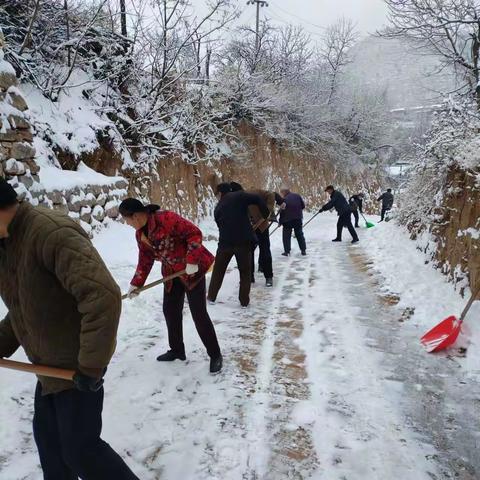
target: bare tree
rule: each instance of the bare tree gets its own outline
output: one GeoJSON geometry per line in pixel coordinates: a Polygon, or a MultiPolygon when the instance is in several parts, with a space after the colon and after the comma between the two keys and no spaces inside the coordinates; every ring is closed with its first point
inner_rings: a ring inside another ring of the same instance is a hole
{"type": "Polygon", "coordinates": [[[30,44],[32,39],[31,39],[33,27],[37,18],[39,12],[40,6],[40,0],[36,0],[34,5],[34,9],[31,16],[27,32],[24,38],[23,42],[21,46],[18,55],[22,55],[25,50],[30,44]]]}
{"type": "Polygon", "coordinates": [[[402,37],[410,39],[418,45],[438,55],[443,61],[444,66],[454,67],[463,78],[470,91],[476,94],[478,104],[480,108],[480,6],[477,0],[385,0],[389,11],[388,15],[390,26],[383,30],[380,35],[391,38],[402,37]]]}
{"type": "Polygon", "coordinates": [[[329,93],[327,99],[327,104],[330,104],[336,92],[338,80],[343,68],[347,66],[352,60],[349,54],[349,50],[356,43],[357,35],[355,24],[351,20],[344,18],[340,18],[337,22],[327,28],[323,40],[323,44],[320,50],[320,54],[321,58],[325,64],[329,78],[329,93]]]}
{"type": "Polygon", "coordinates": [[[68,0],[64,0],[65,20],[66,32],[67,54],[67,66],[70,67],[71,65],[71,47],[69,43],[70,41],[70,23],[68,7],[68,0]]]}

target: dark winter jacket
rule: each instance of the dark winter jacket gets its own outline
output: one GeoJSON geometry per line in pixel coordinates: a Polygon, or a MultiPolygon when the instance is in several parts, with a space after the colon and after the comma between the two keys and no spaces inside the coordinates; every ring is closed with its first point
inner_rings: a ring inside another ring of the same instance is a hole
{"type": "Polygon", "coordinates": [[[321,212],[327,211],[333,208],[335,208],[339,216],[346,214],[351,213],[351,209],[344,195],[340,191],[334,190],[330,196],[331,200],[321,208],[321,212]]]}
{"type": "Polygon", "coordinates": [[[303,211],[305,208],[305,204],[303,198],[299,194],[293,193],[288,193],[284,198],[284,203],[286,204],[286,208],[280,212],[280,216],[279,223],[284,224],[291,221],[299,220],[303,220],[303,211]]]}
{"type": "MultiPolygon", "coordinates": [[[[263,199],[266,204],[269,211],[269,218],[274,218],[275,210],[275,204],[280,205],[284,203],[283,197],[281,197],[277,192],[271,192],[263,190],[253,190],[248,192],[259,196],[263,199]]],[[[249,210],[252,225],[261,232],[265,232],[268,228],[270,224],[270,219],[265,220],[260,209],[258,205],[250,205],[249,210]]]]}
{"type": "Polygon", "coordinates": [[[378,201],[382,201],[382,208],[386,210],[390,210],[393,206],[394,198],[393,194],[390,192],[385,192],[376,200],[378,201]]]}
{"type": "MultiPolygon", "coordinates": [[[[171,211],[158,211],[149,215],[146,227],[136,232],[136,237],[139,250],[138,266],[131,284],[139,287],[143,287],[156,259],[162,263],[162,275],[167,276],[185,269],[187,264],[194,264],[199,266],[199,271],[194,275],[189,276],[185,275],[179,278],[189,290],[194,288],[210,268],[214,261],[214,257],[202,244],[202,232],[190,221],[171,211]]],[[[172,282],[167,282],[166,288],[171,289],[172,282]]]]}
{"type": "MultiPolygon", "coordinates": [[[[7,317],[0,324],[0,357],[10,357],[21,345],[32,363],[68,369],[104,369],[108,364],[115,349],[117,329],[121,310],[121,295],[118,287],[83,229],[68,217],[51,210],[21,204],[16,215],[8,228],[9,237],[0,241],[0,295],[8,309],[7,317]]],[[[44,395],[72,388],[73,382],[45,377],[39,377],[44,395]]]]}
{"type": "Polygon", "coordinates": [[[219,229],[219,247],[229,247],[255,241],[256,240],[250,219],[249,211],[249,207],[253,205],[258,207],[263,218],[268,219],[270,212],[264,200],[258,195],[241,191],[236,191],[224,195],[220,200],[214,211],[214,217],[219,229]]]}
{"type": "Polygon", "coordinates": [[[350,197],[349,202],[350,207],[352,211],[356,211],[359,210],[361,214],[362,212],[363,214],[363,198],[358,195],[354,195],[350,197]]]}

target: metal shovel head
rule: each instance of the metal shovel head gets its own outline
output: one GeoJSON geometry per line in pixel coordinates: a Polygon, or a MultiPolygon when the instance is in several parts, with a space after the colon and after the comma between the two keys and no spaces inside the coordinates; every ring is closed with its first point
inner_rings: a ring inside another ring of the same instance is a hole
{"type": "Polygon", "coordinates": [[[430,353],[439,351],[449,347],[450,346],[455,343],[461,330],[462,321],[455,316],[450,316],[428,332],[421,338],[421,343],[425,346],[426,351],[430,353]]]}

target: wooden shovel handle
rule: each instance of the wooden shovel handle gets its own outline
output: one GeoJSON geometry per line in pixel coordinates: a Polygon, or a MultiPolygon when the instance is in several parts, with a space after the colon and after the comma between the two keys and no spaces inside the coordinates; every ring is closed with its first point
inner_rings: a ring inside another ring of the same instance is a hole
{"type": "MultiPolygon", "coordinates": [[[[158,280],[139,288],[136,291],[138,294],[154,287],[172,280],[186,274],[186,270],[183,270],[170,275],[158,280]]],[[[122,300],[128,298],[128,294],[124,294],[123,296],[122,294],[122,300]]]]}
{"type": "Polygon", "coordinates": [[[75,371],[71,370],[32,364],[4,359],[0,359],[0,367],[24,372],[31,373],[38,375],[43,376],[61,379],[68,380],[72,381],[75,371]]]}
{"type": "Polygon", "coordinates": [[[474,302],[476,300],[480,293],[480,286],[472,295],[462,313],[460,319],[460,321],[463,321],[474,302]]]}

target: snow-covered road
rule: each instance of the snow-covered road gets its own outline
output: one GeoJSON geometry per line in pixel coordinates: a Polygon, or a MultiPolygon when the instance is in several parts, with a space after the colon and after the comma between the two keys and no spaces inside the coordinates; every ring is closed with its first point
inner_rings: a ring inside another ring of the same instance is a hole
{"type": "MultiPolygon", "coordinates": [[[[209,308],[226,358],[223,374],[213,377],[208,374],[208,360],[186,309],[184,325],[188,362],[160,365],[154,358],[167,348],[160,289],[153,290],[132,301],[125,302],[117,351],[107,377],[104,437],[123,455],[142,480],[307,480],[385,480],[480,479],[479,433],[480,403],[480,364],[477,351],[478,329],[471,332],[474,342],[463,359],[456,350],[440,356],[426,355],[417,341],[426,328],[450,313],[457,313],[463,302],[439,273],[424,265],[422,256],[394,224],[381,224],[374,229],[361,231],[361,244],[331,244],[336,218],[326,213],[306,229],[309,255],[302,258],[297,250],[290,258],[280,257],[280,234],[274,234],[275,287],[267,290],[260,276],[252,291],[252,307],[242,311],[237,302],[238,274],[232,264],[217,304],[209,308]]],[[[30,431],[34,379],[24,374],[0,371],[0,480],[39,480],[41,475],[30,431]]],[[[133,272],[137,254],[132,232],[122,225],[115,225],[94,240],[119,283],[125,288],[133,272]]],[[[157,268],[150,278],[159,276],[157,268]]],[[[205,230],[215,232],[210,224],[205,230]]]]}

